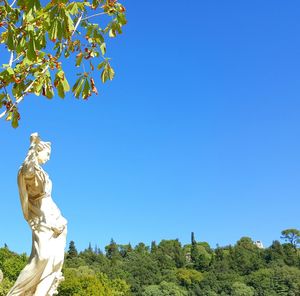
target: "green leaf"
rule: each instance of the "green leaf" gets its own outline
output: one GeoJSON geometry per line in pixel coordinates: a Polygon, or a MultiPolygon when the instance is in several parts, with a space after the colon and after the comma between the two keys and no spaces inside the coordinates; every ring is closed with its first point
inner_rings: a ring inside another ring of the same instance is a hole
{"type": "Polygon", "coordinates": [[[62,83],[58,83],[57,88],[58,93],[59,97],[64,98],[65,98],[65,96],[64,87],[62,83]]]}
{"type": "Polygon", "coordinates": [[[72,92],[74,92],[78,86],[80,81],[82,77],[78,78],[72,88],[72,92]]]}
{"type": "Polygon", "coordinates": [[[103,71],[102,70],[101,79],[104,84],[108,79],[111,80],[114,78],[115,74],[115,73],[112,67],[107,63],[106,64],[103,71]]]}
{"type": "Polygon", "coordinates": [[[59,70],[56,74],[56,77],[60,79],[64,79],[65,75],[63,70],[59,70]]]}
{"type": "Polygon", "coordinates": [[[40,9],[41,7],[40,1],[38,0],[18,0],[17,2],[18,6],[22,6],[26,12],[32,11],[36,11],[40,9]]]}
{"type": "Polygon", "coordinates": [[[17,52],[19,53],[23,51],[26,44],[26,39],[25,37],[21,37],[23,38],[19,39],[17,46],[17,52]]]}
{"type": "Polygon", "coordinates": [[[110,80],[114,80],[113,79],[115,75],[115,72],[111,66],[109,64],[108,69],[108,76],[110,80]]]}
{"type": "Polygon", "coordinates": [[[104,84],[107,80],[108,78],[107,68],[105,67],[101,74],[101,79],[104,84]]]}
{"type": "Polygon", "coordinates": [[[80,77],[76,82],[73,87],[72,90],[76,98],[79,98],[80,94],[82,90],[83,84],[85,80],[84,77],[80,77]]]}
{"type": "Polygon", "coordinates": [[[117,18],[118,22],[122,25],[125,25],[127,22],[126,18],[124,13],[120,13],[122,14],[118,14],[117,18]]]}
{"type": "Polygon", "coordinates": [[[67,9],[68,9],[70,13],[74,15],[78,13],[79,10],[76,2],[74,2],[70,3],[67,7],[67,9]]]}
{"type": "Polygon", "coordinates": [[[8,121],[12,120],[13,112],[11,111],[9,112],[8,113],[6,119],[6,121],[8,121]]]}
{"type": "Polygon", "coordinates": [[[45,94],[48,99],[52,99],[54,95],[54,93],[53,88],[51,83],[50,81],[46,84],[45,85],[45,94]]]}
{"type": "Polygon", "coordinates": [[[12,112],[12,121],[11,123],[13,128],[17,128],[19,125],[19,115],[18,111],[14,110],[16,111],[12,112]]]}
{"type": "Polygon", "coordinates": [[[64,91],[67,92],[70,90],[70,87],[68,82],[66,78],[64,77],[65,78],[61,80],[63,87],[64,91]]]}
{"type": "Polygon", "coordinates": [[[65,96],[65,92],[69,91],[70,89],[70,87],[67,80],[65,76],[65,74],[63,70],[59,70],[56,74],[54,82],[54,84],[57,88],[59,96],[62,98],[66,97],[65,96]]]}
{"type": "Polygon", "coordinates": [[[0,108],[2,108],[3,104],[3,100],[6,96],[6,94],[2,93],[0,93],[0,108]]]}
{"type": "Polygon", "coordinates": [[[57,32],[58,22],[59,21],[55,20],[52,22],[52,26],[50,28],[49,35],[50,41],[51,39],[54,43],[56,41],[57,37],[57,32]]]}
{"type": "Polygon", "coordinates": [[[107,62],[105,61],[101,62],[97,67],[98,70],[99,68],[99,70],[105,66],[107,62]]]}
{"type": "Polygon", "coordinates": [[[39,36],[35,38],[35,46],[36,50],[40,50],[46,46],[46,41],[45,36],[44,34],[40,34],[39,36]]]}
{"type": "Polygon", "coordinates": [[[104,44],[104,38],[102,34],[100,33],[100,29],[95,29],[94,32],[94,38],[97,43],[101,45],[103,42],[104,44]]]}
{"type": "Polygon", "coordinates": [[[83,99],[87,99],[90,95],[91,97],[91,90],[89,82],[87,78],[85,78],[85,81],[83,90],[82,95],[83,99]]]}
{"type": "Polygon", "coordinates": [[[43,81],[44,83],[43,79],[38,79],[34,85],[33,92],[34,90],[35,95],[39,96],[41,93],[43,85],[43,81]]]}
{"type": "Polygon", "coordinates": [[[116,33],[115,30],[111,29],[109,31],[109,37],[113,38],[116,37],[116,33]]]}
{"type": "Polygon", "coordinates": [[[5,70],[7,71],[9,75],[14,75],[14,70],[10,67],[9,67],[5,70]]]}
{"type": "Polygon", "coordinates": [[[75,64],[77,67],[80,66],[83,58],[83,54],[81,51],[78,55],[77,53],[76,60],[76,64],[75,64]]]}
{"type": "Polygon", "coordinates": [[[70,56],[70,51],[66,50],[65,49],[64,57],[67,58],[70,56]]]}
{"type": "Polygon", "coordinates": [[[32,35],[34,34],[31,34],[30,39],[28,44],[27,57],[30,61],[35,61],[37,56],[36,57],[35,44],[34,39],[32,35]]]}
{"type": "Polygon", "coordinates": [[[103,42],[100,46],[100,48],[102,55],[105,55],[106,53],[106,44],[104,43],[103,42]]]}
{"type": "Polygon", "coordinates": [[[65,13],[65,21],[67,25],[68,32],[73,32],[75,28],[74,25],[72,18],[71,18],[69,13],[66,10],[65,13]]]}
{"type": "Polygon", "coordinates": [[[63,36],[65,36],[65,29],[62,22],[61,21],[57,21],[57,38],[58,40],[62,40],[63,36]]]}
{"type": "Polygon", "coordinates": [[[15,50],[15,46],[14,37],[15,33],[13,29],[12,30],[11,26],[8,27],[7,40],[7,46],[9,50],[15,50]]]}
{"type": "Polygon", "coordinates": [[[82,3],[80,2],[72,2],[67,6],[67,10],[68,10],[70,14],[74,15],[79,13],[79,11],[81,11],[85,9],[84,6],[87,2],[82,3]]]}

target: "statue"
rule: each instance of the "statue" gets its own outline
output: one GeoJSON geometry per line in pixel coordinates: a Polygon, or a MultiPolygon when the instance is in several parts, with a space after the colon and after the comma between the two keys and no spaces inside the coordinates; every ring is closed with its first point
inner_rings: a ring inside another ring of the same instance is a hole
{"type": "Polygon", "coordinates": [[[7,296],[51,296],[57,294],[57,289],[60,282],[64,279],[61,271],[64,259],[64,251],[66,243],[67,225],[67,220],[62,216],[60,211],[53,201],[51,196],[52,184],[47,173],[42,169],[41,165],[48,161],[50,157],[51,147],[51,143],[42,141],[37,133],[33,133],[30,138],[30,147],[27,156],[19,170],[18,175],[18,183],[20,199],[24,217],[32,230],[32,249],[28,264],[24,268],[7,296]]]}

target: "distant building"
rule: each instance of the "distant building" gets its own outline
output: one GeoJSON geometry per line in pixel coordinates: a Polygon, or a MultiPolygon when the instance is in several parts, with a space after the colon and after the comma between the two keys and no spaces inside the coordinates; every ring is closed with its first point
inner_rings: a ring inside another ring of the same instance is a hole
{"type": "Polygon", "coordinates": [[[264,249],[263,243],[260,241],[255,241],[254,243],[258,248],[263,249],[264,249]]]}

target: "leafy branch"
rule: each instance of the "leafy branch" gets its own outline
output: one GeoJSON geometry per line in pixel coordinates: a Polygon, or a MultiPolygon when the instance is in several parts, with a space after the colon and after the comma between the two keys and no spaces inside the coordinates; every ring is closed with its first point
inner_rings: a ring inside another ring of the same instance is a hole
{"type": "Polygon", "coordinates": [[[116,0],[94,0],[82,2],[77,2],[53,0],[42,7],[39,0],[18,0],[8,4],[7,0],[0,0],[3,4],[0,8],[0,43],[9,51],[9,59],[8,64],[3,64],[0,74],[0,110],[4,109],[0,114],[0,118],[6,117],[6,120],[11,121],[13,127],[17,127],[20,119],[18,104],[30,93],[50,99],[57,93],[61,98],[65,98],[65,93],[71,90],[76,98],[88,99],[93,93],[98,94],[93,75],[94,71],[100,71],[102,83],[114,78],[115,73],[110,64],[110,59],[106,57],[106,37],[112,38],[122,33],[122,27],[126,24],[125,7],[116,0]],[[71,88],[62,67],[72,55],[75,59],[75,67],[84,66],[85,63],[89,63],[91,71],[79,73],[77,79],[71,88]],[[98,23],[90,21],[100,15],[106,24],[101,28],[98,23]],[[94,66],[94,60],[99,66],[94,66]]]}

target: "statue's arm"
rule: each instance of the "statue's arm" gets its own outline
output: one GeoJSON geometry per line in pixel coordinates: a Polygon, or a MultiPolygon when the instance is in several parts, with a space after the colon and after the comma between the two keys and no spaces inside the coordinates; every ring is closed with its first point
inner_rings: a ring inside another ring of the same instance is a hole
{"type": "MultiPolygon", "coordinates": [[[[22,187],[25,193],[22,195],[20,191],[20,196],[26,197],[24,198],[21,197],[22,206],[25,219],[28,221],[31,219],[28,216],[28,198],[46,198],[42,195],[45,195],[45,190],[48,177],[43,170],[33,164],[33,165],[29,166],[24,170],[23,179],[26,185],[22,187]]],[[[53,215],[53,209],[46,207],[42,207],[38,209],[36,207],[34,211],[39,211],[38,215],[43,217],[44,222],[57,236],[63,232],[66,226],[66,221],[64,218],[60,219],[57,219],[57,215],[53,215]]]]}
{"type": "Polygon", "coordinates": [[[34,183],[35,181],[35,175],[37,160],[34,154],[31,154],[21,167],[18,173],[18,183],[20,199],[23,213],[25,220],[28,222],[30,218],[29,215],[29,207],[28,209],[29,203],[28,199],[29,194],[27,189],[27,185],[33,181],[34,183]]]}
{"type": "Polygon", "coordinates": [[[28,222],[29,220],[28,200],[28,194],[26,190],[26,185],[24,177],[22,173],[22,171],[21,169],[18,173],[18,183],[19,193],[23,215],[26,221],[28,222]]]}
{"type": "MultiPolygon", "coordinates": [[[[42,195],[44,191],[44,177],[37,168],[34,163],[30,164],[27,163],[26,166],[21,167],[18,174],[18,183],[20,199],[23,213],[24,217],[27,222],[31,219],[29,211],[29,199],[33,197],[33,196],[42,195]]],[[[36,215],[45,215],[42,211],[40,213],[36,211],[36,215]]]]}
{"type": "MultiPolygon", "coordinates": [[[[45,207],[41,209],[41,212],[43,216],[48,227],[50,227],[55,234],[57,236],[61,234],[64,230],[66,226],[66,220],[62,217],[58,208],[57,209],[57,213],[53,213],[56,211],[52,208],[47,208],[45,207]],[[58,212],[60,217],[61,218],[57,219],[58,218],[57,214],[58,212]]],[[[41,170],[37,170],[35,173],[34,178],[35,182],[35,186],[37,186],[39,193],[40,196],[45,195],[45,190],[47,181],[49,177],[45,174],[45,172],[41,170]]]]}

